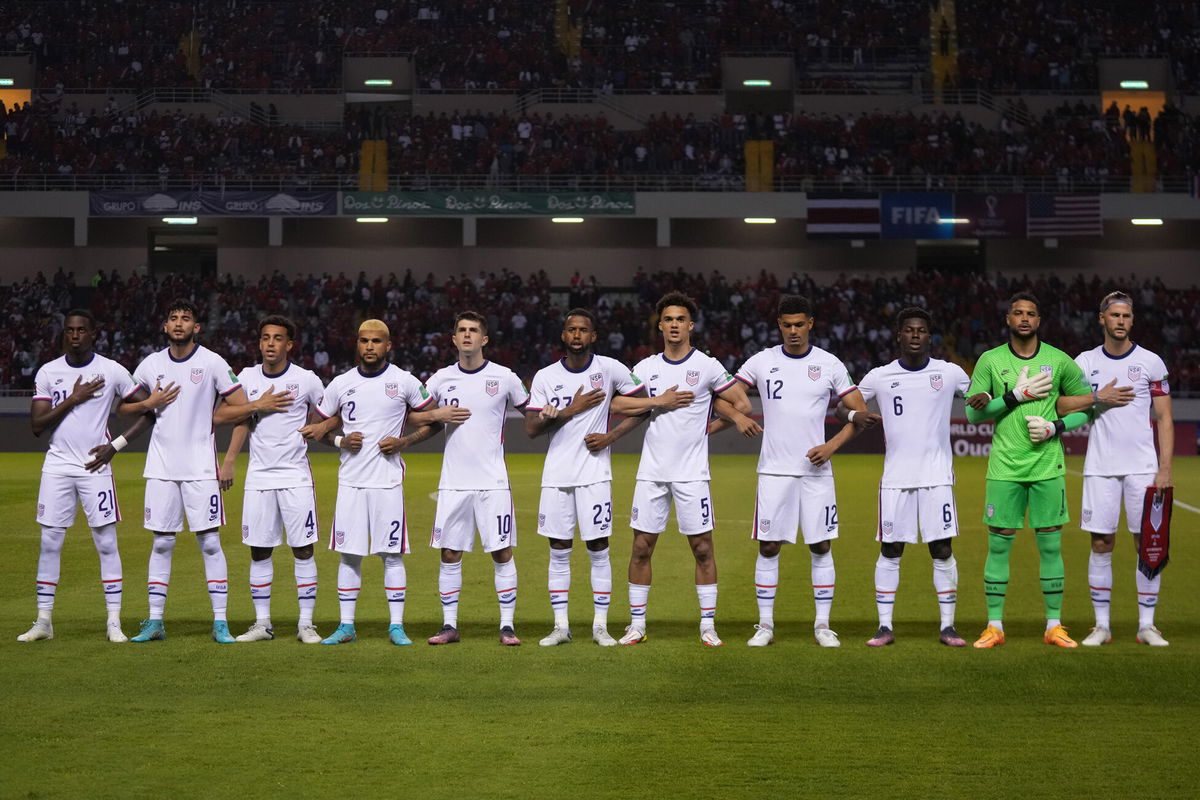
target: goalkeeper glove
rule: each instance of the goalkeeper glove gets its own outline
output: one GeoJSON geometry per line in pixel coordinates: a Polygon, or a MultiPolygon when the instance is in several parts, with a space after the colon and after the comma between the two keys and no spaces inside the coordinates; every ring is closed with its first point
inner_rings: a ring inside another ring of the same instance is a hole
{"type": "Polygon", "coordinates": [[[1037,399],[1044,399],[1049,395],[1053,382],[1052,373],[1040,371],[1032,377],[1028,376],[1029,368],[1023,367],[1013,390],[1007,391],[1003,397],[1006,405],[1011,409],[1022,403],[1037,399]]]}
{"type": "Polygon", "coordinates": [[[1061,420],[1055,420],[1051,421],[1035,415],[1026,415],[1027,424],[1030,441],[1034,444],[1040,443],[1062,434],[1065,429],[1065,423],[1061,420]]]}

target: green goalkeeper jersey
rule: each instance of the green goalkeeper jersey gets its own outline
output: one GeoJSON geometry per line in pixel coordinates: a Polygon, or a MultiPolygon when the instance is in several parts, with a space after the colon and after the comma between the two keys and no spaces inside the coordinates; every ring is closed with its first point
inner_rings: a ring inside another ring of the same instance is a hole
{"type": "Polygon", "coordinates": [[[997,398],[1014,388],[1021,370],[1028,367],[1031,377],[1040,370],[1052,373],[1053,381],[1050,393],[1045,399],[1026,402],[997,415],[989,458],[987,478],[991,480],[1024,481],[1039,481],[1062,476],[1065,470],[1063,445],[1059,436],[1037,445],[1031,444],[1025,415],[1037,415],[1049,420],[1057,420],[1056,399],[1060,396],[1091,394],[1092,390],[1079,366],[1065,352],[1040,341],[1037,350],[1030,358],[1018,357],[1007,343],[983,353],[975,367],[967,396],[985,391],[997,398]]]}

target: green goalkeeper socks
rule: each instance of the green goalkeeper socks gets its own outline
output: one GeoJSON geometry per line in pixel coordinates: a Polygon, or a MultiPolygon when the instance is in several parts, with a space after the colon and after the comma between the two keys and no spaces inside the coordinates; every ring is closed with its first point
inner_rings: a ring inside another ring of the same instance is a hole
{"type": "Polygon", "coordinates": [[[1040,557],[1040,566],[1039,573],[1044,601],[1045,611],[1047,619],[1056,619],[1061,618],[1064,578],[1064,564],[1061,552],[1061,529],[1036,533],[1037,544],[1040,557]]]}
{"type": "Polygon", "coordinates": [[[1002,620],[1010,571],[1009,558],[1013,543],[1014,536],[988,532],[988,555],[985,563],[984,584],[989,622],[1002,620]]]}

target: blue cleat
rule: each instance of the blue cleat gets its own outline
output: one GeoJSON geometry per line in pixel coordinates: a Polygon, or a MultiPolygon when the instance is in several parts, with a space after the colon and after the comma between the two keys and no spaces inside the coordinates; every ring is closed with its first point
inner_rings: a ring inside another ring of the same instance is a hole
{"type": "Polygon", "coordinates": [[[321,644],[326,645],[334,645],[353,642],[357,639],[354,625],[349,623],[341,623],[333,633],[333,634],[322,641],[321,644]]]}
{"type": "Polygon", "coordinates": [[[160,619],[142,620],[140,631],[137,635],[133,636],[129,641],[140,643],[165,640],[166,636],[163,621],[160,619]]]}
{"type": "Polygon", "coordinates": [[[394,645],[401,646],[411,645],[412,641],[407,635],[402,624],[391,624],[388,629],[388,634],[390,642],[394,645]]]}
{"type": "Polygon", "coordinates": [[[232,635],[229,629],[227,621],[221,620],[215,620],[213,624],[212,633],[212,639],[218,643],[235,643],[236,639],[232,635]]]}

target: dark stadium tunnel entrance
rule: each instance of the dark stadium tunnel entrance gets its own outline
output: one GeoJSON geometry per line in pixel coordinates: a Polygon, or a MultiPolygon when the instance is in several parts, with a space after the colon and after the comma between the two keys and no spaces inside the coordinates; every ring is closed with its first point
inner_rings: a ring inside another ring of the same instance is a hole
{"type": "Polygon", "coordinates": [[[218,235],[216,226],[151,226],[147,231],[147,262],[150,275],[159,277],[171,274],[182,274],[199,278],[211,278],[217,275],[218,249],[218,235]]]}

